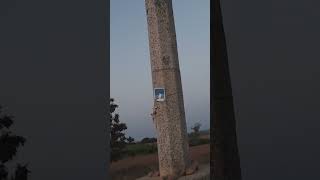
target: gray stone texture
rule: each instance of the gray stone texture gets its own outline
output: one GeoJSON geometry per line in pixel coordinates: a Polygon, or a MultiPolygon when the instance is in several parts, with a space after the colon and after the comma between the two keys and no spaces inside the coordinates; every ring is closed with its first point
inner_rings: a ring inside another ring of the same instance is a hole
{"type": "Polygon", "coordinates": [[[182,87],[180,73],[176,38],[172,4],[172,0],[145,0],[147,16],[149,39],[150,56],[153,88],[165,88],[166,94],[165,101],[161,102],[154,101],[154,107],[156,111],[154,114],[154,120],[157,131],[159,166],[160,176],[165,176],[169,175],[180,176],[184,173],[186,169],[190,164],[188,140],[186,125],[184,106],[182,87]]]}

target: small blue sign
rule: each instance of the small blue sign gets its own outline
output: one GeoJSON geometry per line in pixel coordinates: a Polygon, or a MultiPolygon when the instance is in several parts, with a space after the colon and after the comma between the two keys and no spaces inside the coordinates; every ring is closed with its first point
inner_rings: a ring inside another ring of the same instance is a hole
{"type": "Polygon", "coordinates": [[[154,91],[154,96],[155,100],[159,102],[160,101],[164,101],[165,99],[165,89],[163,88],[155,88],[154,91]]]}

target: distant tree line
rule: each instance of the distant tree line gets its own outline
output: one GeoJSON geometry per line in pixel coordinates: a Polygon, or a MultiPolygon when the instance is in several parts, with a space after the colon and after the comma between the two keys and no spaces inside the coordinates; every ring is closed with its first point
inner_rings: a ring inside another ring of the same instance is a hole
{"type": "Polygon", "coordinates": [[[157,139],[155,138],[151,138],[145,137],[147,138],[143,138],[140,142],[141,143],[156,143],[157,141],[157,139]]]}

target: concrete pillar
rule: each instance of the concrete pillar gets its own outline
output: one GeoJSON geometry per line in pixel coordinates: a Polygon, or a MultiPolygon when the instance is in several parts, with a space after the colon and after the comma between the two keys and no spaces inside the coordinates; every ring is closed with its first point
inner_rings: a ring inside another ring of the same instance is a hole
{"type": "Polygon", "coordinates": [[[212,46],[213,52],[213,57],[211,62],[213,67],[212,72],[213,81],[212,86],[213,93],[211,96],[213,104],[213,109],[212,113],[213,117],[213,121],[211,124],[212,139],[213,143],[211,145],[212,171],[211,178],[218,180],[241,180],[241,173],[240,160],[237,142],[236,121],[234,111],[233,99],[231,81],[229,69],[228,56],[225,35],[223,25],[222,11],[220,5],[220,0],[213,0],[213,18],[212,22],[213,40],[212,46]]]}
{"type": "Polygon", "coordinates": [[[164,90],[164,92],[162,101],[157,101],[155,96],[154,107],[154,121],[156,125],[157,132],[159,165],[160,176],[181,176],[190,164],[188,140],[185,116],[183,96],[178,57],[174,20],[171,0],[145,0],[147,16],[149,39],[150,56],[152,75],[153,87],[154,89],[159,88],[161,92],[164,90]]]}

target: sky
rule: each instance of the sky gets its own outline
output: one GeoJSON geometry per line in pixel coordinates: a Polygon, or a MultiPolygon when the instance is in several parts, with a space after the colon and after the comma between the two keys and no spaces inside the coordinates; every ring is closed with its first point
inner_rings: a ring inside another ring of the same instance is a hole
{"type": "MultiPolygon", "coordinates": [[[[156,136],[155,128],[150,115],[152,111],[153,103],[153,92],[151,78],[151,71],[147,21],[144,0],[136,0],[132,1],[124,0],[110,0],[111,11],[110,16],[110,94],[119,106],[118,111],[121,121],[128,125],[127,134],[137,139],[156,136]]],[[[182,82],[187,125],[190,132],[192,127],[197,121],[202,124],[201,129],[205,130],[210,128],[210,43],[210,11],[209,0],[193,1],[195,0],[173,0],[173,7],[177,37],[178,51],[182,82]]]]}

